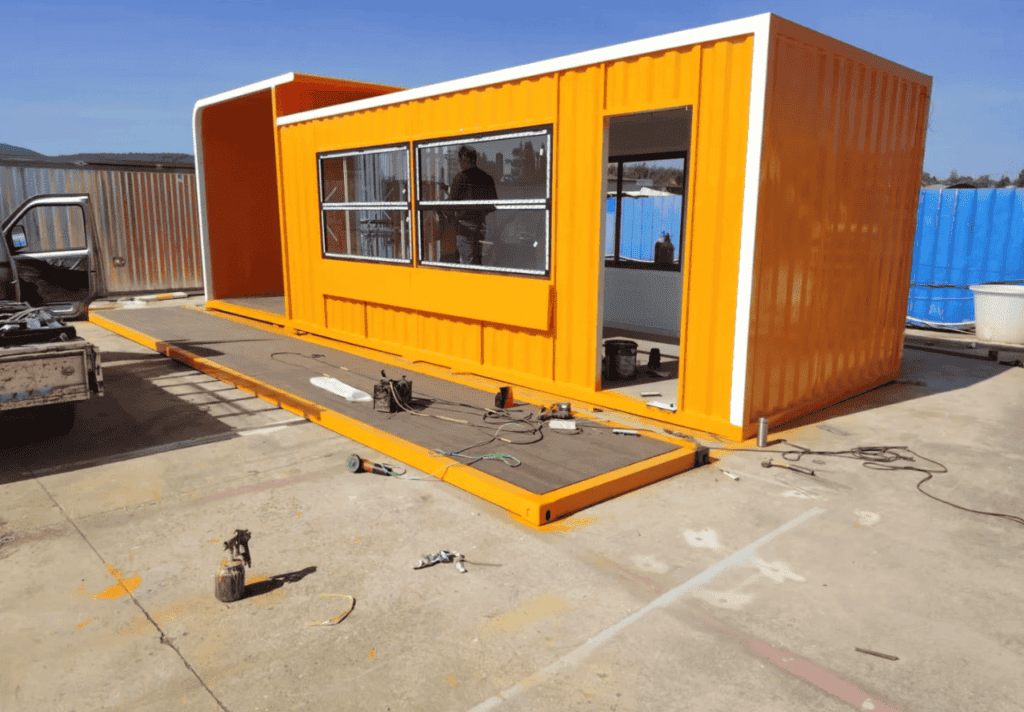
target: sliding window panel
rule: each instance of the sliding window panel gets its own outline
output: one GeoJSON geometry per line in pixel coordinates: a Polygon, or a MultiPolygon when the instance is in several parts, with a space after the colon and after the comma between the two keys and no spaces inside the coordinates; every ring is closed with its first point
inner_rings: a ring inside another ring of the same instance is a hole
{"type": "Polygon", "coordinates": [[[426,141],[416,144],[420,247],[420,259],[424,264],[436,266],[457,266],[462,269],[547,276],[549,272],[550,256],[551,156],[552,134],[550,126],[488,134],[426,141]]]}
{"type": "Polygon", "coordinates": [[[533,208],[498,203],[487,210],[481,237],[481,265],[461,264],[458,248],[458,225],[455,211],[443,208],[420,209],[420,225],[422,260],[426,265],[456,265],[468,269],[538,275],[546,275],[549,268],[550,228],[548,211],[543,207],[533,208]]]}
{"type": "Polygon", "coordinates": [[[323,211],[324,242],[323,249],[325,256],[390,261],[407,262],[411,261],[411,249],[409,211],[402,209],[383,210],[377,209],[360,209],[328,208],[323,211]]]}
{"type": "Polygon", "coordinates": [[[325,204],[350,203],[408,203],[408,150],[390,148],[363,152],[321,156],[321,201],[325,204]]]}
{"type": "Polygon", "coordinates": [[[318,163],[321,201],[322,249],[324,258],[334,258],[411,263],[412,255],[410,222],[409,151],[408,146],[400,145],[320,154],[318,163]]]}

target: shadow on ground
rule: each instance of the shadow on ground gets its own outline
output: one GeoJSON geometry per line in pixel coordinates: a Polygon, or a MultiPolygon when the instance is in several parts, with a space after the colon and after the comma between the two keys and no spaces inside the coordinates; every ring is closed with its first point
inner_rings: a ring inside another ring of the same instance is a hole
{"type": "MultiPolygon", "coordinates": [[[[1001,374],[1015,367],[990,361],[963,357],[947,353],[932,353],[908,348],[904,352],[899,380],[878,387],[784,424],[786,429],[815,424],[836,418],[899,403],[911,401],[947,392],[965,389],[1001,374]]],[[[847,434],[833,426],[821,425],[824,430],[831,428],[834,434],[843,435],[847,434]]]]}
{"type": "Polygon", "coordinates": [[[242,599],[250,598],[265,594],[282,587],[286,583],[295,583],[301,580],[307,576],[317,571],[317,567],[311,566],[298,571],[273,576],[263,580],[256,581],[252,583],[246,584],[242,595],[242,599]]]}
{"type": "Polygon", "coordinates": [[[12,432],[0,432],[0,455],[4,463],[0,477],[0,484],[18,481],[36,476],[60,473],[99,463],[151,454],[154,448],[173,448],[233,437],[234,429],[206,411],[209,405],[201,407],[156,385],[152,380],[196,373],[193,369],[157,354],[124,352],[104,352],[103,357],[108,366],[104,366],[104,396],[91,398],[76,405],[75,425],[67,435],[48,438],[46,432],[34,434],[34,443],[23,437],[16,439],[12,432]]]}

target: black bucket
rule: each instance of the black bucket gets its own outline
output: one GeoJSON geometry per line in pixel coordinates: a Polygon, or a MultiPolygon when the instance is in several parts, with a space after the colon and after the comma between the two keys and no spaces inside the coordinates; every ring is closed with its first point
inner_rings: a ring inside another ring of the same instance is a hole
{"type": "Polygon", "coordinates": [[[611,380],[626,380],[635,378],[637,374],[636,356],[638,343],[628,340],[616,339],[605,342],[606,362],[606,377],[611,380]]]}

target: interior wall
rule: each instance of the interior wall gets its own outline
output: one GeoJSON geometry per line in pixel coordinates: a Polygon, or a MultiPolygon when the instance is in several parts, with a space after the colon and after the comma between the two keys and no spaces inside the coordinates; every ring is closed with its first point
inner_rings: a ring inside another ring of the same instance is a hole
{"type": "Polygon", "coordinates": [[[208,298],[224,298],[260,295],[283,294],[284,285],[277,184],[272,97],[270,89],[204,108],[201,116],[205,189],[205,201],[213,292],[208,298]]]}
{"type": "MultiPolygon", "coordinates": [[[[604,267],[603,326],[639,331],[678,338],[680,334],[682,287],[682,273],[628,268],[604,267]]],[[[611,117],[609,122],[608,156],[619,157],[658,153],[689,152],[692,127],[692,107],[681,108],[611,117]]],[[[684,236],[680,235],[679,246],[682,250],[684,236]]],[[[609,190],[614,188],[610,181],[609,190]]]]}
{"type": "Polygon", "coordinates": [[[692,107],[681,107],[680,108],[616,116],[609,119],[609,148],[608,155],[613,157],[645,154],[689,151],[690,145],[692,118],[692,107]]]}
{"type": "Polygon", "coordinates": [[[642,270],[606,268],[604,286],[604,326],[650,333],[676,338],[680,337],[682,274],[677,271],[642,270]]]}

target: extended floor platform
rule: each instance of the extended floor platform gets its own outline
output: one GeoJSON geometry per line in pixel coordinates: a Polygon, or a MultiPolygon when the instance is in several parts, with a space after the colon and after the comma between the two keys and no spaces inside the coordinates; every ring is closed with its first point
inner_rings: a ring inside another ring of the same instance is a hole
{"type": "Polygon", "coordinates": [[[502,507],[527,525],[544,525],[596,503],[705,463],[708,452],[685,439],[631,425],[640,435],[615,434],[615,424],[578,415],[575,434],[556,430],[538,420],[540,403],[524,403],[519,397],[514,408],[504,412],[495,409],[495,391],[476,388],[452,374],[426,375],[414,364],[392,355],[310,337],[289,334],[268,319],[258,322],[189,306],[146,310],[114,310],[90,315],[94,323],[187,364],[502,507]],[[350,401],[315,385],[310,379],[333,378],[371,395],[383,369],[389,378],[408,376],[413,383],[412,408],[389,414],[375,410],[372,403],[350,401]]]}

